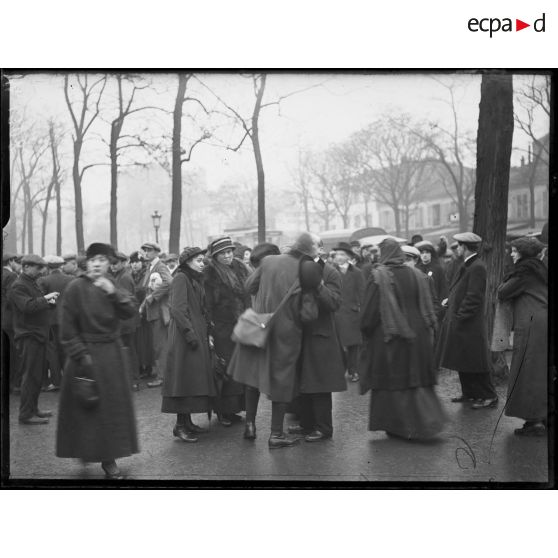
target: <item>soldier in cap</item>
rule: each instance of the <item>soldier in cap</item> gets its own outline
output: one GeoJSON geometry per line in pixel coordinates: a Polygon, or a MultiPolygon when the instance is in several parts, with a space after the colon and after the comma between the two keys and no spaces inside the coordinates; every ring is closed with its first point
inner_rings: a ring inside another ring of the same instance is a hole
{"type": "Polygon", "coordinates": [[[144,314],[151,327],[153,340],[153,354],[154,360],[153,373],[154,379],[146,384],[151,388],[162,386],[162,375],[165,368],[166,347],[170,317],[168,297],[172,277],[168,268],[160,258],[161,249],[158,244],[151,242],[146,242],[141,247],[145,259],[147,263],[147,267],[142,286],[146,291],[146,296],[140,307],[140,313],[144,314]]]}
{"type": "Polygon", "coordinates": [[[60,304],[62,296],[68,284],[73,280],[72,276],[67,275],[62,272],[62,266],[65,264],[64,259],[58,256],[51,255],[44,258],[48,268],[49,273],[38,280],[39,285],[45,293],[50,292],[58,292],[60,295],[56,306],[52,306],[49,313],[50,317],[49,338],[47,348],[47,353],[48,371],[45,370],[44,387],[44,391],[57,391],[60,387],[64,362],[64,355],[63,348],[60,342],[58,316],[57,308],[60,304]]]}
{"type": "Polygon", "coordinates": [[[19,392],[21,380],[19,361],[14,341],[13,322],[13,312],[9,296],[10,290],[13,283],[17,278],[21,270],[21,257],[11,252],[4,252],[2,255],[2,285],[1,308],[1,322],[4,339],[4,345],[9,347],[10,388],[15,392],[19,392]]]}
{"type": "Polygon", "coordinates": [[[457,253],[465,260],[454,277],[449,290],[449,297],[441,303],[448,308],[442,326],[438,346],[438,360],[441,366],[458,371],[462,391],[461,395],[453,398],[452,402],[471,402],[472,409],[483,409],[497,406],[498,398],[490,376],[491,368],[485,322],[485,296],[487,276],[486,266],[477,254],[482,238],[471,232],[454,234],[454,238],[458,243],[457,253]]]}
{"type": "Polygon", "coordinates": [[[19,420],[20,424],[48,424],[48,417],[53,416],[51,411],[39,411],[38,402],[42,382],[46,356],[46,347],[49,333],[50,317],[50,306],[56,304],[59,292],[50,292],[44,295],[37,281],[46,269],[46,262],[40,257],[36,255],[27,255],[22,257],[22,273],[14,282],[9,295],[13,310],[14,339],[21,359],[21,370],[22,376],[19,420]]]}

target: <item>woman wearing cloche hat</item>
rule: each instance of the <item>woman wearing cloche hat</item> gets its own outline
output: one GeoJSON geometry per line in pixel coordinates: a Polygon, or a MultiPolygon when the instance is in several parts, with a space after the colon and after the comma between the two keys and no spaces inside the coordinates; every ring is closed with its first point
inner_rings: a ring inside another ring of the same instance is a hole
{"type": "Polygon", "coordinates": [[[205,251],[197,247],[188,247],[183,250],[179,258],[179,264],[170,287],[169,301],[170,307],[170,318],[168,338],[168,353],[162,388],[162,412],[176,414],[177,418],[172,434],[185,442],[198,442],[198,434],[206,431],[192,422],[191,413],[208,413],[212,407],[212,400],[216,394],[212,373],[205,306],[205,296],[203,284],[204,257],[205,251]]]}

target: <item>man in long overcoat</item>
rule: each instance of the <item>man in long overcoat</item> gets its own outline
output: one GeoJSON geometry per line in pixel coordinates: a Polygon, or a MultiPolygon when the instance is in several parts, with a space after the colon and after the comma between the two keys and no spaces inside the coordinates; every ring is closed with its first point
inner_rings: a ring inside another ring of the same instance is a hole
{"type": "Polygon", "coordinates": [[[2,264],[3,262],[2,275],[1,310],[1,325],[4,338],[4,342],[9,348],[9,362],[10,388],[15,391],[19,391],[21,380],[21,376],[18,356],[14,340],[13,321],[13,312],[11,303],[9,299],[9,294],[12,286],[18,275],[21,270],[20,257],[13,253],[5,252],[2,255],[2,264]]]}
{"type": "Polygon", "coordinates": [[[147,294],[139,310],[144,312],[152,330],[154,361],[153,374],[155,378],[147,383],[147,387],[158,387],[163,383],[162,376],[165,366],[165,357],[170,317],[168,298],[172,277],[167,266],[159,257],[161,250],[156,243],[147,242],[141,246],[149,266],[145,274],[143,285],[147,290],[147,294]]]}
{"type": "Polygon", "coordinates": [[[13,283],[10,293],[10,299],[13,309],[14,339],[21,357],[21,368],[22,376],[19,420],[20,424],[48,424],[48,417],[52,416],[51,411],[41,411],[37,408],[45,363],[47,342],[50,322],[49,313],[51,305],[55,304],[58,296],[56,291],[44,295],[36,280],[44,273],[46,262],[40,257],[36,255],[29,255],[22,258],[22,273],[13,283]]]}
{"type": "Polygon", "coordinates": [[[454,238],[458,241],[458,254],[464,258],[464,262],[455,275],[450,288],[447,303],[447,312],[441,329],[438,347],[438,359],[442,367],[458,371],[462,392],[461,396],[453,398],[452,402],[461,402],[472,401],[472,408],[479,409],[497,406],[498,398],[491,380],[488,343],[485,322],[486,284],[487,270],[477,252],[482,238],[471,232],[455,234],[454,238]]]}
{"type": "Polygon", "coordinates": [[[351,381],[357,382],[359,378],[358,370],[359,350],[362,343],[362,337],[360,327],[360,315],[365,285],[363,273],[357,267],[350,263],[349,259],[356,257],[349,244],[341,242],[335,249],[334,267],[340,273],[341,287],[341,298],[339,308],[335,314],[335,319],[340,340],[346,355],[346,367],[351,381]]]}

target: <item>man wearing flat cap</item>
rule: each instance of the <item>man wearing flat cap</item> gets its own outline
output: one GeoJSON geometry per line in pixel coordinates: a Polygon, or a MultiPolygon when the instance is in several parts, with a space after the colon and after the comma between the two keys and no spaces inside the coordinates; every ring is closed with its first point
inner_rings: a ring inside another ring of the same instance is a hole
{"type": "Polygon", "coordinates": [[[74,253],[70,253],[62,256],[64,263],[62,267],[62,272],[66,275],[73,277],[76,277],[78,274],[78,270],[77,255],[74,253]]]}
{"type": "Polygon", "coordinates": [[[461,395],[452,399],[454,403],[470,402],[473,409],[483,409],[497,406],[498,398],[491,380],[491,369],[485,319],[487,268],[478,255],[479,246],[482,239],[473,232],[458,233],[453,237],[458,243],[457,253],[465,259],[463,264],[456,273],[450,286],[448,299],[441,303],[447,305],[447,312],[441,329],[438,347],[438,359],[442,367],[458,371],[462,391],[461,395]]]}
{"type": "Polygon", "coordinates": [[[68,284],[73,280],[72,276],[67,275],[62,272],[62,268],[65,262],[63,258],[58,256],[50,255],[44,257],[48,270],[48,274],[41,277],[37,282],[44,293],[55,292],[59,292],[59,297],[56,305],[51,305],[49,313],[49,335],[47,347],[47,353],[48,369],[50,376],[48,379],[46,371],[44,381],[45,386],[44,391],[55,391],[60,388],[62,376],[62,370],[64,363],[64,352],[60,341],[58,315],[57,309],[61,302],[61,298],[68,284]]]}
{"type": "Polygon", "coordinates": [[[158,244],[151,242],[146,242],[141,247],[144,257],[148,264],[143,284],[147,294],[140,307],[140,312],[144,314],[152,329],[154,361],[153,373],[154,379],[147,383],[147,387],[157,387],[163,384],[162,376],[165,366],[165,356],[168,333],[168,326],[170,319],[169,303],[168,298],[172,277],[168,268],[160,258],[161,249],[158,244]]]}
{"type": "Polygon", "coordinates": [[[1,308],[1,324],[5,346],[9,346],[10,388],[15,391],[19,391],[21,380],[19,361],[14,341],[13,322],[13,312],[11,303],[9,300],[9,295],[11,287],[21,271],[20,257],[13,253],[7,252],[2,253],[2,285],[1,308]]]}
{"type": "Polygon", "coordinates": [[[22,274],[14,281],[10,294],[10,299],[14,312],[13,316],[14,338],[21,360],[21,368],[22,376],[19,420],[20,424],[43,424],[48,423],[48,418],[53,414],[49,411],[41,411],[37,408],[46,356],[46,346],[48,339],[50,320],[50,307],[56,303],[59,292],[50,292],[44,295],[37,282],[38,278],[43,274],[47,263],[40,257],[36,255],[28,255],[22,257],[22,274]]]}

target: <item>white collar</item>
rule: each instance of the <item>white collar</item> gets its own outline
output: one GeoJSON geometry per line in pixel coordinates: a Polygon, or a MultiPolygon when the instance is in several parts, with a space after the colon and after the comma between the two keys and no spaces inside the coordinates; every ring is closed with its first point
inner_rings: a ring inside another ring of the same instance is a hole
{"type": "Polygon", "coordinates": [[[472,257],[479,255],[476,253],[474,253],[472,254],[466,258],[465,257],[464,262],[467,262],[469,259],[474,258],[472,257]]]}

